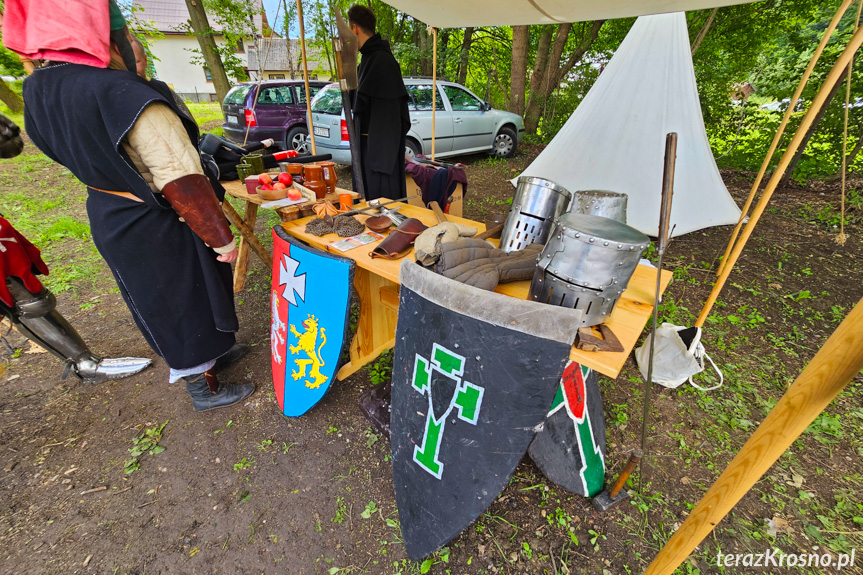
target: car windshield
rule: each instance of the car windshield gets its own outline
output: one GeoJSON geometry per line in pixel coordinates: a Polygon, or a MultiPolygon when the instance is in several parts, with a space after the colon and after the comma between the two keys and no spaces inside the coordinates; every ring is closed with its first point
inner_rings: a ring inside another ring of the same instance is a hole
{"type": "Polygon", "coordinates": [[[325,87],[312,99],[311,106],[312,112],[323,113],[327,114],[340,115],[342,110],[342,103],[341,92],[337,84],[333,84],[325,87]]]}
{"type": "Polygon", "coordinates": [[[229,91],[224,100],[224,104],[243,105],[247,95],[253,86],[250,85],[237,85],[229,91]]]}

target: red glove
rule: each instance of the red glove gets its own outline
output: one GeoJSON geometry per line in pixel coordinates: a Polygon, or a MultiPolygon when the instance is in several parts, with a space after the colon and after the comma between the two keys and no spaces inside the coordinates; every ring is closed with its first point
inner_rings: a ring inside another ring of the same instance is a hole
{"type": "Polygon", "coordinates": [[[34,275],[34,266],[38,273],[47,275],[49,272],[48,268],[41,258],[39,250],[22,235],[4,218],[0,217],[0,300],[12,307],[15,303],[6,285],[6,278],[11,276],[19,278],[30,292],[37,293],[41,290],[42,284],[34,275]]]}

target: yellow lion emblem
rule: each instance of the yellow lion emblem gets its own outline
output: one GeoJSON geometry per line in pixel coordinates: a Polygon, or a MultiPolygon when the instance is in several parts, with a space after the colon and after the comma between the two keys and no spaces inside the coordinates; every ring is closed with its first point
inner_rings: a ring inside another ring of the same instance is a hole
{"type": "Polygon", "coordinates": [[[298,332],[292,323],[289,327],[291,334],[298,339],[297,344],[289,346],[289,350],[292,355],[296,355],[301,351],[307,355],[308,359],[294,359],[297,369],[292,371],[292,378],[296,380],[306,377],[306,370],[310,366],[308,378],[304,383],[310,389],[316,389],[329,378],[319,371],[325,364],[319,352],[327,342],[324,328],[318,328],[318,321],[315,316],[309,315],[307,320],[300,325],[306,330],[302,333],[298,332]],[[318,333],[320,331],[321,343],[317,347],[318,333]]]}

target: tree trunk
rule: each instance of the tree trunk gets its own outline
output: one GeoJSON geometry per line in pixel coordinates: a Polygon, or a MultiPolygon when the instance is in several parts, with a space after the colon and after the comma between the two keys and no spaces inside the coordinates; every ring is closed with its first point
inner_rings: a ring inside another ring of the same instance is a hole
{"type": "Polygon", "coordinates": [[[438,35],[438,41],[437,45],[438,51],[438,59],[437,57],[438,68],[437,72],[438,78],[447,79],[446,73],[448,69],[449,55],[448,45],[450,36],[452,32],[450,29],[440,29],[438,35]]]}
{"type": "MultiPolygon", "coordinates": [[[[847,67],[837,80],[827,97],[821,109],[814,119],[812,124],[806,133],[800,145],[795,153],[778,186],[779,189],[785,188],[790,181],[796,168],[804,153],[809,141],[814,134],[827,111],[834,97],[847,75],[847,67]]],[[[789,102],[789,105],[794,106],[796,102],[789,102]]]]}
{"type": "MultiPolygon", "coordinates": [[[[224,99],[231,86],[229,82],[214,39],[203,5],[202,0],[185,0],[189,13],[191,26],[198,40],[202,54],[209,70],[216,92],[217,98],[220,104],[224,99]]],[[[258,70],[262,74],[264,70],[258,70]]]]}
{"type": "Polygon", "coordinates": [[[510,98],[508,110],[519,115],[523,115],[525,110],[526,74],[528,43],[529,45],[529,26],[513,26],[512,31],[513,35],[511,63],[511,77],[510,98]]]}
{"type": "Polygon", "coordinates": [[[714,21],[719,8],[714,8],[711,12],[704,25],[702,26],[692,44],[691,49],[691,55],[694,55],[699,48],[702,42],[706,36],[714,21]]]}
{"type": "Polygon", "coordinates": [[[560,84],[563,79],[581,59],[596,39],[601,28],[605,21],[599,20],[592,23],[589,30],[583,34],[582,38],[577,47],[563,63],[561,63],[562,55],[572,28],[572,24],[562,24],[558,26],[553,45],[551,41],[553,32],[552,28],[545,29],[540,37],[534,69],[531,79],[531,88],[530,95],[526,104],[524,115],[526,133],[535,133],[538,127],[542,109],[547,103],[552,93],[560,84]]]}
{"type": "Polygon", "coordinates": [[[470,51],[474,29],[473,27],[467,27],[464,32],[464,37],[460,54],[459,67],[457,81],[460,85],[465,85],[467,76],[470,51]]]}
{"type": "Polygon", "coordinates": [[[432,59],[432,41],[431,34],[426,32],[425,30],[419,30],[419,37],[420,59],[420,75],[422,76],[431,77],[433,64],[432,59]]]}
{"type": "Polygon", "coordinates": [[[22,98],[6,84],[7,83],[0,78],[0,100],[14,113],[21,113],[24,107],[22,98]]]}

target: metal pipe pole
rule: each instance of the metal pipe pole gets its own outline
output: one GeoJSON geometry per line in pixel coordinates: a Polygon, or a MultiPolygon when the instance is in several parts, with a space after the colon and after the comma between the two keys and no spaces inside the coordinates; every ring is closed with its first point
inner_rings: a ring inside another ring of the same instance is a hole
{"type": "Polygon", "coordinates": [[[436,123],[436,110],[437,88],[436,84],[437,60],[437,29],[432,27],[433,43],[433,69],[432,78],[433,82],[432,105],[432,131],[431,154],[431,159],[435,160],[435,145],[436,123]]]}
{"type": "MultiPolygon", "coordinates": [[[[660,222],[659,226],[657,271],[652,320],[652,330],[650,335],[649,350],[648,371],[643,394],[643,414],[641,444],[641,451],[647,454],[647,431],[649,426],[650,406],[654,360],[655,337],[657,326],[658,307],[660,298],[662,261],[668,240],[675,168],[678,133],[672,132],[666,135],[665,156],[661,197],[660,222]]],[[[642,467],[640,483],[643,483],[644,467],[642,467]]]]}

